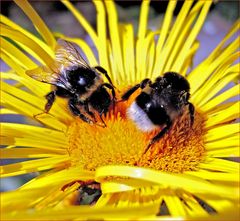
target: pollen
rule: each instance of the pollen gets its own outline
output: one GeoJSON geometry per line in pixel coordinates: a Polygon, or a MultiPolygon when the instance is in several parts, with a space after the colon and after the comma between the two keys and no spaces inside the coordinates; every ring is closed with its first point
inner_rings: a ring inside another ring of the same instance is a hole
{"type": "Polygon", "coordinates": [[[196,111],[194,124],[191,127],[188,110],[180,117],[175,122],[171,128],[158,142],[153,145],[145,152],[146,148],[150,141],[161,129],[161,127],[150,133],[145,133],[139,130],[133,122],[126,118],[126,110],[130,102],[126,103],[122,102],[116,105],[113,112],[112,110],[104,119],[107,127],[103,128],[98,125],[90,125],[78,119],[71,123],[68,130],[69,146],[68,150],[72,160],[72,165],[76,165],[80,166],[84,169],[92,171],[101,166],[108,165],[124,165],[144,167],[163,171],[179,173],[191,170],[196,170],[198,165],[204,158],[205,149],[204,146],[204,117],[196,111]]]}

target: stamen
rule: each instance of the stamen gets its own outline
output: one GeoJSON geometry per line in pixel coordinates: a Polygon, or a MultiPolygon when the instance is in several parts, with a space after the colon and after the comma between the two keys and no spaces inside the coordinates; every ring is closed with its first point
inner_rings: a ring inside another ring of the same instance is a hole
{"type": "Polygon", "coordinates": [[[161,128],[149,133],[144,133],[138,129],[133,122],[126,118],[126,109],[129,104],[120,102],[115,107],[115,111],[111,111],[104,119],[107,125],[106,129],[95,125],[90,125],[81,121],[80,119],[76,119],[70,126],[68,133],[69,141],[69,151],[73,165],[81,165],[84,169],[94,171],[97,167],[105,165],[127,165],[144,167],[164,171],[181,173],[182,172],[197,169],[197,165],[203,160],[205,150],[204,145],[204,124],[205,120],[201,114],[196,112],[194,125],[191,128],[188,110],[180,117],[176,121],[170,130],[155,145],[154,143],[144,155],[144,151],[149,142],[161,128]]]}

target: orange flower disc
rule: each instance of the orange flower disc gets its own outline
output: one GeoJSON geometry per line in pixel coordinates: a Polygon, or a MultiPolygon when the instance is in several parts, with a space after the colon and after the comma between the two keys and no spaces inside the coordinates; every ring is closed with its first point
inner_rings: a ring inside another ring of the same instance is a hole
{"type": "Polygon", "coordinates": [[[150,133],[144,133],[138,129],[133,122],[126,117],[126,109],[131,103],[134,98],[126,102],[117,103],[114,110],[110,111],[104,120],[108,127],[104,128],[97,125],[90,125],[81,121],[80,119],[73,121],[68,130],[69,144],[69,154],[72,156],[72,165],[83,165],[83,169],[94,171],[98,167],[106,165],[127,165],[151,168],[163,171],[174,172],[180,172],[197,169],[197,165],[202,161],[205,152],[203,136],[204,136],[204,121],[203,116],[199,113],[195,113],[195,121],[193,127],[190,126],[189,114],[187,110],[174,124],[168,133],[155,144],[150,147],[148,151],[144,154],[144,152],[149,142],[161,128],[150,133]]]}

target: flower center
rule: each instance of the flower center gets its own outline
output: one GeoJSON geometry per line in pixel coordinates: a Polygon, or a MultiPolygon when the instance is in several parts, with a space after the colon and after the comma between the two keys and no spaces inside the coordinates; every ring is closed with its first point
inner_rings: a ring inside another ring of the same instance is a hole
{"type": "Polygon", "coordinates": [[[126,117],[126,108],[130,105],[132,101],[119,103],[115,106],[115,110],[108,113],[104,120],[107,126],[103,128],[97,125],[90,125],[77,118],[70,126],[68,131],[69,143],[69,153],[72,158],[72,164],[80,166],[84,169],[94,171],[97,167],[107,165],[127,165],[145,167],[163,171],[182,173],[183,171],[196,170],[198,165],[203,159],[205,150],[204,145],[204,118],[200,113],[196,112],[193,127],[190,124],[189,114],[187,110],[182,116],[177,119],[169,131],[156,143],[150,147],[146,153],[144,153],[150,141],[161,129],[160,128],[148,133],[140,131],[133,122],[126,117]]]}

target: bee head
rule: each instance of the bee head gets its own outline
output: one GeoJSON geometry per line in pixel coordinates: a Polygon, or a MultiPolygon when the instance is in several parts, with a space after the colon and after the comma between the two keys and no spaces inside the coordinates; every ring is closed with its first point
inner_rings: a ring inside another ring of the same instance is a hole
{"type": "Polygon", "coordinates": [[[172,88],[179,91],[185,91],[189,92],[190,88],[190,86],[188,82],[184,77],[177,73],[173,72],[168,72],[164,74],[164,77],[163,77],[167,84],[167,85],[171,85],[172,88]]]}
{"type": "Polygon", "coordinates": [[[90,88],[95,82],[96,74],[92,69],[88,69],[83,67],[76,67],[69,70],[68,69],[66,74],[70,83],[71,83],[72,87],[77,89],[77,91],[81,92],[85,92],[87,88],[90,88]]]}

